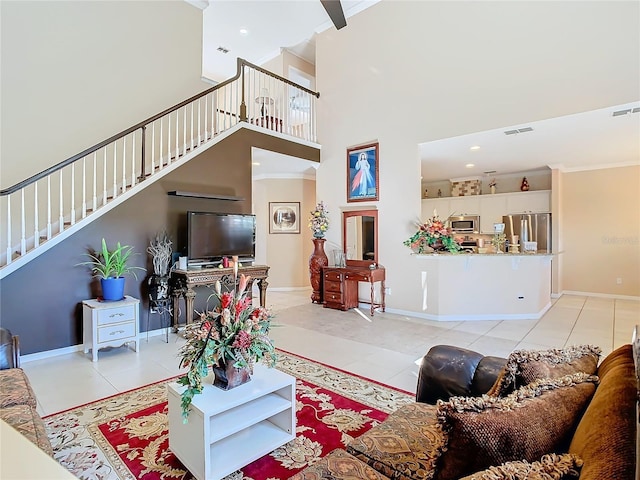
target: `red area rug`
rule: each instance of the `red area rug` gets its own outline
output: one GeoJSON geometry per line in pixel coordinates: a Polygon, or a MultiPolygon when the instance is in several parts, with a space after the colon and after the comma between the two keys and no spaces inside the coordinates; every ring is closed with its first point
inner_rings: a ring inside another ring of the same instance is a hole
{"type": "MultiPolygon", "coordinates": [[[[166,385],[171,379],[44,418],[57,461],[81,479],[186,479],[193,478],[168,447],[168,429],[166,385]]],[[[403,405],[414,401],[413,395],[280,351],[277,369],[296,377],[296,406],[297,428],[295,439],[227,477],[226,480],[265,480],[286,479],[336,448],[344,447],[348,442],[384,420],[388,414],[403,405]]]]}

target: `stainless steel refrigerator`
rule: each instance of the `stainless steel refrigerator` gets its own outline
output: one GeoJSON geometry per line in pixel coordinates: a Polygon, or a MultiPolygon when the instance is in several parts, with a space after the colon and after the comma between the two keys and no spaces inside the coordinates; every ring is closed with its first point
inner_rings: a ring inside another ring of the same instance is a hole
{"type": "Polygon", "coordinates": [[[522,252],[524,241],[537,242],[537,253],[551,253],[552,238],[551,225],[551,213],[525,213],[523,214],[512,214],[503,216],[503,222],[505,225],[505,235],[509,241],[513,235],[518,235],[520,243],[522,252]]]}

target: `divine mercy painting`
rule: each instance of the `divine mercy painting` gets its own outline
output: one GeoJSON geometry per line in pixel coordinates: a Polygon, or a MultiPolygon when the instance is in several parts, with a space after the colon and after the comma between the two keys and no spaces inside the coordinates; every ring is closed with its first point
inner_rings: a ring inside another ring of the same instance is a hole
{"type": "Polygon", "coordinates": [[[377,143],[352,148],[347,150],[347,201],[352,202],[378,200],[379,194],[378,164],[379,160],[378,150],[379,144],[377,143]]]}

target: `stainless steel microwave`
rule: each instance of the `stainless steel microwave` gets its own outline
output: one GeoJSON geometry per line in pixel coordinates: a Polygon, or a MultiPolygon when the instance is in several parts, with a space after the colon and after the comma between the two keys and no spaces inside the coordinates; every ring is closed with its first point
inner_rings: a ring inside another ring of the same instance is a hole
{"type": "Polygon", "coordinates": [[[480,217],[477,215],[465,215],[463,216],[453,216],[449,217],[451,228],[454,233],[480,233],[480,217]]]}

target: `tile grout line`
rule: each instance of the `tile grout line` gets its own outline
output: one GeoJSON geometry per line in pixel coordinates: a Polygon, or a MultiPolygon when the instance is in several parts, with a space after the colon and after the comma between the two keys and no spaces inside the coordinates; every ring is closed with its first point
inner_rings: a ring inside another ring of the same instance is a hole
{"type": "Polygon", "coordinates": [[[569,339],[570,339],[572,334],[576,328],[578,322],[584,310],[587,300],[588,297],[585,297],[581,306],[579,314],[577,315],[572,327],[567,338],[564,345],[565,349],[568,345],[569,339]]]}

